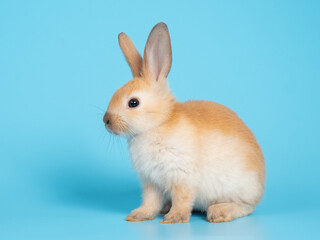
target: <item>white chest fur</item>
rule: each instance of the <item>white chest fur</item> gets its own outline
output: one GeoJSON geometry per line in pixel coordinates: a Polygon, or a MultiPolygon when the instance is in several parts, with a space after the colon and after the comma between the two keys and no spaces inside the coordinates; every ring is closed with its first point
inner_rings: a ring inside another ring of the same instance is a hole
{"type": "MultiPolygon", "coordinates": [[[[180,181],[185,180],[192,174],[193,168],[193,159],[192,159],[194,148],[192,144],[191,138],[182,142],[176,134],[171,134],[165,137],[158,135],[157,132],[150,132],[129,140],[129,147],[133,166],[138,172],[141,178],[149,180],[153,182],[165,190],[170,189],[172,185],[180,181]]],[[[184,133],[183,136],[187,138],[188,133],[184,133]]]]}

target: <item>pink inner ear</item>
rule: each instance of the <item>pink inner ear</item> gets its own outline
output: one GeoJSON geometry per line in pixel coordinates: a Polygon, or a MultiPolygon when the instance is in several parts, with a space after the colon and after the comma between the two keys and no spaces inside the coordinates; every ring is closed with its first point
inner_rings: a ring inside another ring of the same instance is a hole
{"type": "Polygon", "coordinates": [[[166,49],[161,49],[161,41],[159,37],[153,44],[152,49],[151,47],[150,62],[152,67],[152,71],[154,75],[155,73],[156,81],[160,80],[159,79],[159,77],[164,64],[164,50],[166,49]]]}
{"type": "Polygon", "coordinates": [[[161,66],[160,63],[161,59],[160,58],[159,49],[157,49],[155,59],[156,57],[157,64],[156,62],[157,67],[156,76],[156,80],[157,82],[160,75],[161,66]]]}

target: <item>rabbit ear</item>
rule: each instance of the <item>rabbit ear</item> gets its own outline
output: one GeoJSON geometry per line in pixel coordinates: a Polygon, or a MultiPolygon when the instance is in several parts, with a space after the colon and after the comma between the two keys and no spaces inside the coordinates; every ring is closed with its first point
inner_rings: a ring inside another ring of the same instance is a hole
{"type": "Polygon", "coordinates": [[[166,78],[170,70],[172,61],[172,56],[170,38],[168,29],[165,23],[161,22],[155,25],[150,34],[147,41],[144,52],[143,69],[143,75],[149,77],[153,77],[157,81],[162,78],[166,78]]]}
{"type": "Polygon", "coordinates": [[[133,75],[135,77],[139,77],[141,76],[142,68],[142,58],[138,51],[134,45],[131,39],[123,32],[118,35],[119,44],[122,51],[126,59],[126,60],[130,67],[133,75]]]}

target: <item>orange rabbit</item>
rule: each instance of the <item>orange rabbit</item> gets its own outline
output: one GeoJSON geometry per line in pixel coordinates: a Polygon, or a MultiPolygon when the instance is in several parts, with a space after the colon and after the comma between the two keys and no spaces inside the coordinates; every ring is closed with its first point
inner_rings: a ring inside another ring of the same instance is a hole
{"type": "Polygon", "coordinates": [[[250,214],[254,209],[264,192],[265,171],[264,158],[261,150],[253,134],[240,118],[230,109],[220,104],[208,101],[188,101],[184,103],[177,102],[172,94],[168,85],[167,76],[171,67],[172,58],[170,38],[167,26],[163,23],[158,23],[152,30],[149,36],[145,47],[143,60],[129,37],[123,33],[118,34],[120,46],[132,71],[134,78],[116,91],[111,100],[103,120],[108,131],[127,138],[132,162],[143,183],[143,204],[127,216],[126,220],[135,221],[152,220],[162,211],[167,213],[161,222],[166,223],[183,223],[189,221],[193,209],[206,211],[208,222],[225,222],[250,214]]]}

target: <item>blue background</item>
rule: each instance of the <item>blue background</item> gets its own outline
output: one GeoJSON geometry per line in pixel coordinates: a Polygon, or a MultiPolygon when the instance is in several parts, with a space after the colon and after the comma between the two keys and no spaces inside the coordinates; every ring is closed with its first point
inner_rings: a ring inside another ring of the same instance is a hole
{"type": "Polygon", "coordinates": [[[319,238],[320,194],[319,160],[320,86],[319,65],[320,55],[320,1],[185,1],[7,1],[1,0],[0,8],[0,239],[7,239],[133,239],[170,238],[251,239],[319,238]],[[252,215],[229,223],[213,224],[206,223],[204,214],[194,214],[188,224],[163,225],[159,223],[161,216],[150,222],[125,222],[125,216],[139,205],[141,188],[136,173],[132,170],[125,140],[109,135],[104,128],[102,121],[103,114],[114,91],[132,77],[118,45],[117,34],[124,31],[132,38],[141,53],[150,30],[160,20],[168,24],[171,35],[173,50],[173,64],[169,78],[171,88],[179,100],[202,99],[217,101],[234,109],[254,132],[264,151],[267,169],[266,191],[263,200],[252,215]]]}

